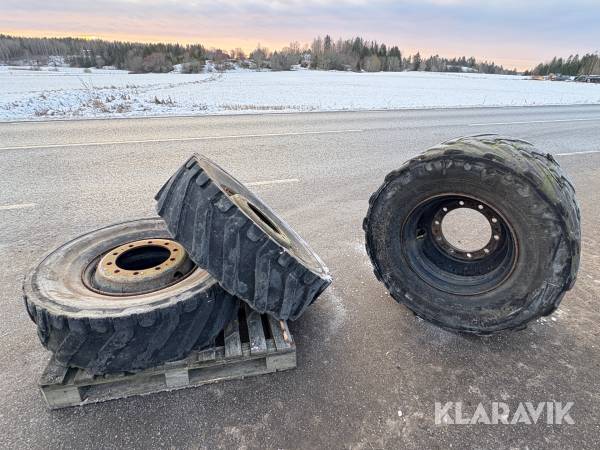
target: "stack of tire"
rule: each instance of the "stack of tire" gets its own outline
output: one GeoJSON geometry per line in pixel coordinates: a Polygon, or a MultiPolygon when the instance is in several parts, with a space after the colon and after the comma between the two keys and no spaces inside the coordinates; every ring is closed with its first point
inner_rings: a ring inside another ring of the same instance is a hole
{"type": "Polygon", "coordinates": [[[217,336],[231,320],[237,317],[241,301],[260,313],[266,313],[280,320],[298,319],[331,282],[329,272],[321,260],[297,234],[263,202],[232,176],[212,161],[200,155],[194,155],[169,179],[156,196],[159,218],[144,219],[113,225],[88,233],[65,244],[46,257],[25,279],[23,289],[28,314],[36,324],[41,343],[54,354],[55,361],[61,365],[86,369],[95,374],[127,371],[132,372],[184,358],[192,351],[213,344],[217,336]]]}

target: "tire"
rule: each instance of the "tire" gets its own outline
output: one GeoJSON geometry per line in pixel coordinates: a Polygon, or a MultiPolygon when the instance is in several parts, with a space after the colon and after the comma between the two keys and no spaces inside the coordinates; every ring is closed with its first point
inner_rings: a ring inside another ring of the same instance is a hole
{"type": "Polygon", "coordinates": [[[232,176],[207,158],[196,154],[187,161],[170,179],[157,194],[157,210],[175,239],[183,245],[194,262],[204,268],[217,279],[224,289],[248,303],[250,307],[261,313],[267,313],[280,320],[297,319],[331,282],[329,271],[321,260],[303,240],[280,218],[256,196],[232,176]]]}
{"type": "Polygon", "coordinates": [[[541,152],[525,141],[490,135],[480,135],[445,142],[406,162],[403,166],[387,175],[384,183],[370,198],[368,213],[362,225],[366,234],[366,248],[373,265],[376,277],[383,282],[394,299],[404,304],[418,316],[446,329],[475,334],[489,334],[507,329],[524,329],[527,323],[556,309],[565,293],[575,282],[580,256],[580,215],[573,186],[552,156],[541,152]],[[473,208],[484,214],[489,221],[492,235],[483,248],[471,253],[448,244],[439,223],[451,208],[473,208]]]}
{"type": "Polygon", "coordinates": [[[96,265],[100,256],[125,243],[150,238],[170,238],[164,222],[158,218],[132,221],[106,227],[81,236],[65,244],[50,254],[26,277],[23,287],[25,305],[30,317],[37,325],[39,339],[45,348],[53,352],[56,360],[61,365],[88,369],[95,374],[126,371],[137,371],[166,362],[183,358],[193,349],[209,345],[230,320],[238,315],[239,300],[221,289],[214,278],[201,269],[192,267],[186,277],[164,288],[140,294],[115,294],[98,291],[89,281],[86,274],[96,265]]]}

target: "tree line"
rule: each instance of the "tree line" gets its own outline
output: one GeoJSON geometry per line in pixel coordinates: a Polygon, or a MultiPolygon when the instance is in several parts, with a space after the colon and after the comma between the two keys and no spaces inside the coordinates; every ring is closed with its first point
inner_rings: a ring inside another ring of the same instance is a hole
{"type": "Polygon", "coordinates": [[[549,62],[541,63],[536,66],[531,72],[533,75],[546,76],[552,74],[557,74],[570,76],[587,75],[600,75],[600,55],[588,53],[581,57],[578,55],[572,55],[567,58],[555,57],[549,62]]]}
{"type": "Polygon", "coordinates": [[[309,46],[293,42],[288,46],[272,52],[260,45],[247,56],[240,48],[227,51],[216,49],[208,49],[199,44],[189,45],[158,43],[142,43],[83,39],[79,38],[31,38],[0,35],[0,63],[25,62],[36,65],[46,65],[52,62],[52,58],[60,57],[69,65],[82,68],[111,66],[136,73],[157,72],[170,72],[175,64],[181,64],[181,72],[194,73],[202,71],[207,60],[211,60],[217,69],[227,69],[234,60],[245,67],[266,68],[273,70],[290,70],[293,66],[298,65],[317,70],[341,70],[362,72],[403,71],[457,72],[464,71],[501,74],[516,74],[516,69],[509,70],[492,62],[478,61],[473,57],[445,58],[438,55],[424,57],[418,52],[413,55],[405,55],[398,47],[359,38],[333,40],[329,35],[315,38],[309,46]]]}
{"type": "Polygon", "coordinates": [[[316,69],[331,70],[347,70],[372,72],[385,71],[404,71],[459,72],[464,70],[483,73],[516,74],[516,69],[509,70],[492,62],[484,62],[478,61],[473,57],[447,58],[437,55],[424,57],[418,52],[413,55],[404,55],[397,46],[388,46],[384,43],[379,44],[375,41],[368,41],[358,37],[351,39],[339,39],[335,42],[328,34],[323,38],[315,38],[310,46],[311,56],[311,67],[316,69]]]}
{"type": "Polygon", "coordinates": [[[90,40],[78,38],[37,38],[15,37],[0,34],[0,61],[6,62],[25,61],[31,64],[46,65],[52,62],[51,58],[62,57],[66,63],[74,67],[80,67],[84,68],[109,66],[134,72],[172,72],[174,64],[188,64],[191,72],[195,68],[194,64],[199,64],[210,57],[218,57],[215,51],[209,52],[201,45],[189,45],[154,43],[150,44],[114,41],[96,40],[90,40]]]}

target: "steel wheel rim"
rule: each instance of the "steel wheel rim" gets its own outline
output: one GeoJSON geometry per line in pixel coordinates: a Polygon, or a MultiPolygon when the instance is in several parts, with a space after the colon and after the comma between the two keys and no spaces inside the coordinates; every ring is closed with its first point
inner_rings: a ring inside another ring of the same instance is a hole
{"type": "Polygon", "coordinates": [[[182,281],[198,269],[188,256],[184,248],[177,242],[170,239],[158,238],[150,238],[136,241],[126,242],[99,255],[85,268],[82,274],[82,279],[86,287],[98,293],[109,296],[123,297],[132,296],[154,292],[170,287],[182,281]]]}
{"type": "Polygon", "coordinates": [[[498,288],[514,271],[518,257],[518,242],[513,228],[503,215],[487,202],[472,196],[456,193],[449,193],[428,198],[412,209],[403,222],[400,233],[401,251],[404,260],[414,273],[430,286],[447,293],[463,296],[478,295],[498,288]],[[492,231],[490,241],[480,249],[472,251],[462,250],[452,245],[444,236],[441,225],[445,215],[458,208],[472,209],[480,213],[487,219],[492,231]]]}

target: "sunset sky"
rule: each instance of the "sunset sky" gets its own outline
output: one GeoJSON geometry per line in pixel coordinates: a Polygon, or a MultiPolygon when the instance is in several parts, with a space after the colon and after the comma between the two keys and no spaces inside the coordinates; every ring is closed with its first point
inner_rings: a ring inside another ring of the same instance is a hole
{"type": "Polygon", "coordinates": [[[208,47],[220,47],[227,50],[238,47],[251,51],[258,43],[272,49],[287,45],[290,41],[309,42],[317,35],[349,38],[358,35],[390,45],[398,45],[404,52],[451,56],[470,55],[520,69],[528,68],[555,55],[600,51],[600,0],[490,0],[486,1],[464,0],[402,0],[396,1],[374,0],[293,0],[289,1],[267,0],[93,0],[63,0],[55,2],[48,0],[1,0],[0,5],[0,33],[33,36],[81,36],[125,40],[200,43],[208,47]]]}

